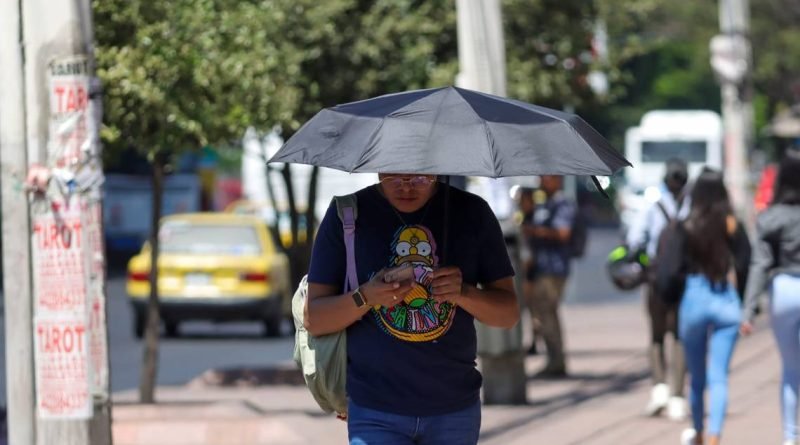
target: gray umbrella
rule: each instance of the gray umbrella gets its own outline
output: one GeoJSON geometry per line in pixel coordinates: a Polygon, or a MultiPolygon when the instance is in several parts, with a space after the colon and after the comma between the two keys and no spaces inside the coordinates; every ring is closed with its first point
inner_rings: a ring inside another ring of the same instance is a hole
{"type": "Polygon", "coordinates": [[[622,167],[631,165],[607,141],[578,116],[514,100],[455,87],[445,87],[392,94],[324,109],[316,115],[288,140],[269,162],[301,163],[337,169],[349,172],[400,173],[498,177],[546,174],[571,175],[610,175],[622,167]]]}
{"type": "MultiPolygon", "coordinates": [[[[578,116],[515,100],[455,87],[445,87],[392,94],[324,109],[300,128],[268,162],[300,163],[332,168],[350,172],[375,173],[411,173],[445,175],[499,177],[549,174],[564,175],[610,175],[630,163],[601,136],[578,116]]],[[[444,226],[448,228],[449,210],[449,185],[445,190],[444,226]]],[[[443,235],[443,263],[447,264],[448,230],[443,235]]],[[[598,189],[605,195],[596,178],[592,176],[598,189]]]]}

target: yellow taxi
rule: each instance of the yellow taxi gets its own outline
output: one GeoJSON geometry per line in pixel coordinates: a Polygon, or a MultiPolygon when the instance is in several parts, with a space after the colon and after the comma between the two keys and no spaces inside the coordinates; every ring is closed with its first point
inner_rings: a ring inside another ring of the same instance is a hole
{"type": "MultiPolygon", "coordinates": [[[[292,243],[292,237],[289,226],[289,222],[290,216],[288,211],[281,211],[276,215],[275,211],[272,207],[265,203],[257,202],[243,199],[232,202],[225,208],[224,212],[229,213],[252,215],[260,217],[268,223],[278,218],[280,241],[284,246],[290,247],[292,243]]],[[[305,218],[305,213],[304,209],[298,209],[298,215],[299,219],[298,242],[303,245],[306,241],[305,218]]]]}
{"type": "MultiPolygon", "coordinates": [[[[266,336],[279,336],[281,324],[290,306],[291,290],[288,257],[275,247],[272,236],[262,219],[254,216],[225,213],[193,213],[174,215],[162,219],[159,232],[160,248],[158,261],[159,273],[158,287],[161,315],[168,336],[177,336],[180,322],[190,320],[232,321],[237,320],[254,320],[262,322],[266,336]]],[[[140,253],[130,260],[128,266],[127,290],[134,314],[134,333],[140,339],[144,332],[148,295],[151,247],[146,243],[140,253]]]]}

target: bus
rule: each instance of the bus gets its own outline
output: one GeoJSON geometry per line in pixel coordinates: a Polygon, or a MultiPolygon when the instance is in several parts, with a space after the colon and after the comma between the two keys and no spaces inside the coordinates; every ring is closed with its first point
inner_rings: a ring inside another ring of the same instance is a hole
{"type": "Polygon", "coordinates": [[[624,181],[620,191],[618,204],[623,231],[631,224],[641,209],[660,198],[660,184],[663,182],[665,163],[670,157],[684,159],[688,164],[690,181],[697,176],[704,166],[722,169],[724,164],[723,153],[723,134],[722,119],[718,113],[705,110],[653,110],[644,114],[639,125],[628,129],[625,136],[625,156],[634,166],[624,170],[624,181]]]}

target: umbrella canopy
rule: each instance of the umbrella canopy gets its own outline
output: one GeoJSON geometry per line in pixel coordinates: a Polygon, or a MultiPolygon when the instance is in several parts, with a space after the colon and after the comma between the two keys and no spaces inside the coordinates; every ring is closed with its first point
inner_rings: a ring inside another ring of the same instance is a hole
{"type": "Polygon", "coordinates": [[[631,165],[605,139],[578,116],[515,100],[455,87],[444,87],[385,95],[371,99],[340,105],[322,110],[293,135],[269,161],[308,164],[351,172],[376,173],[404,173],[496,177],[548,174],[567,175],[610,175],[622,167],[631,165]]]}

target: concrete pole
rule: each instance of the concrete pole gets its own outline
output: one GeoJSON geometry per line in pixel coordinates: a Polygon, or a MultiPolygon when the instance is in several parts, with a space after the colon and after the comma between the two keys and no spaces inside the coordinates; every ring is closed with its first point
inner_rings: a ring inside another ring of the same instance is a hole
{"type": "Polygon", "coordinates": [[[0,170],[2,189],[2,240],[5,329],[7,409],[8,441],[12,444],[29,445],[35,443],[36,433],[34,410],[34,372],[33,359],[32,288],[30,264],[31,252],[29,241],[30,227],[27,196],[22,186],[27,173],[27,157],[25,135],[25,101],[23,75],[23,48],[21,44],[21,1],[7,0],[0,2],[0,56],[3,60],[0,75],[0,170]]]}
{"type": "MultiPolygon", "coordinates": [[[[93,73],[93,58],[91,8],[89,0],[26,0],[21,2],[22,32],[22,46],[24,50],[24,78],[26,131],[28,162],[44,165],[50,165],[48,157],[49,120],[51,115],[48,80],[49,63],[54,59],[75,56],[87,56],[93,73]]],[[[55,444],[68,445],[103,445],[111,443],[110,417],[110,404],[107,395],[96,398],[92,418],[85,420],[36,418],[36,444],[45,445],[55,444]]],[[[21,238],[27,241],[31,239],[29,234],[21,238]]],[[[102,327],[105,336],[105,322],[102,327]]],[[[29,441],[20,444],[33,444],[29,441]]]]}
{"type": "Polygon", "coordinates": [[[752,65],[749,41],[749,0],[719,0],[719,16],[721,35],[731,38],[735,63],[744,62],[739,65],[747,68],[738,82],[723,77],[721,82],[722,112],[724,135],[725,171],[733,206],[741,218],[752,228],[754,217],[750,189],[749,166],[749,155],[753,142],[753,116],[751,79],[752,65]]]}
{"type": "MultiPolygon", "coordinates": [[[[456,80],[458,86],[501,96],[506,96],[505,46],[503,37],[501,4],[499,0],[458,0],[456,3],[459,58],[460,71],[456,80]]],[[[483,399],[485,404],[525,404],[527,400],[526,393],[527,382],[524,367],[524,353],[522,349],[522,329],[519,323],[511,329],[492,328],[475,321],[478,340],[478,349],[483,377],[483,399]]],[[[520,271],[518,247],[509,245],[509,254],[516,270],[520,271]]],[[[517,238],[508,234],[517,231],[516,226],[507,231],[507,238],[517,238]]],[[[521,297],[521,286],[517,283],[517,294],[521,297]]],[[[510,220],[501,222],[508,226],[510,220]]]]}

